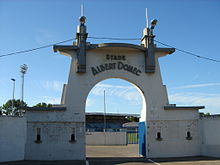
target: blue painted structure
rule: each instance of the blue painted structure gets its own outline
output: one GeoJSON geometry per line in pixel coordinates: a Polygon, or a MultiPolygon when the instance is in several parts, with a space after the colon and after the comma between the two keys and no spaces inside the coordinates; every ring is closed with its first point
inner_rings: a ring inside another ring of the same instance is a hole
{"type": "Polygon", "coordinates": [[[139,130],[138,128],[139,134],[139,154],[145,157],[146,157],[146,129],[145,122],[139,122],[139,130]]]}

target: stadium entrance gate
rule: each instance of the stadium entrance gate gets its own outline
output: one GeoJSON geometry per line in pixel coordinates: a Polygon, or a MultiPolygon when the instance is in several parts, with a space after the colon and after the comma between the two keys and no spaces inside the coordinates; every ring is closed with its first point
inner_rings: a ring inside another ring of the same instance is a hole
{"type": "MultiPolygon", "coordinates": [[[[111,43],[93,44],[86,42],[88,34],[86,31],[85,18],[83,15],[80,19],[80,24],[77,29],[76,38],[76,42],[72,45],[54,45],[54,52],[59,51],[61,54],[69,56],[72,58],[71,66],[69,76],[68,84],[64,86],[62,98],[62,102],[66,107],[66,111],[63,117],[67,120],[73,121],[77,123],[85,123],[85,105],[88,94],[93,87],[100,81],[110,78],[120,78],[129,81],[137,87],[141,93],[144,101],[141,113],[141,129],[139,129],[140,135],[140,154],[148,157],[148,151],[146,148],[148,147],[147,128],[147,120],[158,120],[161,114],[161,109],[168,104],[168,100],[165,86],[162,83],[161,75],[158,60],[158,58],[174,52],[174,49],[170,48],[159,48],[155,47],[154,42],[153,28],[145,28],[143,37],[141,41],[141,45],[137,45],[124,43],[111,43]]],[[[75,130],[77,140],[74,145],[78,146],[75,152],[80,153],[85,156],[85,135],[84,124],[83,127],[77,128],[75,130]]]]}

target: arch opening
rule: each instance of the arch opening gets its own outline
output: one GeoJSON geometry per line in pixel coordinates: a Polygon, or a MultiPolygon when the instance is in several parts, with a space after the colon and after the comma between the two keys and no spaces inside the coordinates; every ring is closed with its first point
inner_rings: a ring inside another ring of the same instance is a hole
{"type": "Polygon", "coordinates": [[[140,118],[143,113],[142,111],[146,111],[146,102],[143,91],[137,85],[130,81],[120,78],[108,78],[98,82],[90,91],[87,97],[85,109],[86,113],[86,157],[139,157],[139,142],[138,129],[140,118]]]}

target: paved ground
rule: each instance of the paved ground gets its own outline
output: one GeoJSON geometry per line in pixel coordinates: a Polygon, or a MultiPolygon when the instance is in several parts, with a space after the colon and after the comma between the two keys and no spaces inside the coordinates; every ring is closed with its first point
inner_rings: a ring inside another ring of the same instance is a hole
{"type": "Polygon", "coordinates": [[[138,152],[138,145],[136,144],[128,144],[130,145],[120,146],[86,146],[86,156],[90,158],[97,157],[121,157],[126,158],[135,157],[139,157],[138,152]]]}
{"type": "Polygon", "coordinates": [[[208,157],[189,157],[185,158],[178,158],[162,159],[154,159],[153,161],[157,162],[160,165],[220,165],[220,159],[208,157]]]}
{"type": "Polygon", "coordinates": [[[20,161],[14,162],[0,163],[0,165],[220,165],[220,159],[218,159],[207,157],[198,157],[178,158],[156,159],[151,160],[140,157],[139,158],[137,154],[138,152],[138,146],[136,145],[129,145],[127,146],[87,146],[86,150],[87,154],[87,161],[20,161]]]}
{"type": "Polygon", "coordinates": [[[205,157],[194,157],[165,159],[153,159],[151,160],[140,157],[139,158],[138,151],[138,145],[136,144],[130,144],[132,145],[124,146],[87,146],[86,149],[87,160],[88,160],[90,165],[145,165],[143,164],[152,165],[220,165],[220,159],[217,159],[205,157]]]}
{"type": "Polygon", "coordinates": [[[220,159],[216,159],[204,157],[192,157],[188,158],[183,158],[171,159],[167,159],[161,160],[163,159],[157,160],[153,160],[135,159],[128,159],[120,158],[116,159],[112,158],[104,158],[106,159],[101,158],[97,159],[93,159],[89,160],[89,165],[220,165],[220,159]]]}

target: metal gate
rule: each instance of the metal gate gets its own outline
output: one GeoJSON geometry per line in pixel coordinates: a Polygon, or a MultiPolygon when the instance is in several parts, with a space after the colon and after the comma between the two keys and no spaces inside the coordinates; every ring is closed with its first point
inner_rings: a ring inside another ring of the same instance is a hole
{"type": "Polygon", "coordinates": [[[139,122],[139,154],[143,156],[146,156],[146,131],[145,122],[139,122]]]}
{"type": "Polygon", "coordinates": [[[127,144],[138,144],[138,130],[136,129],[134,130],[127,130],[127,144]]]}

